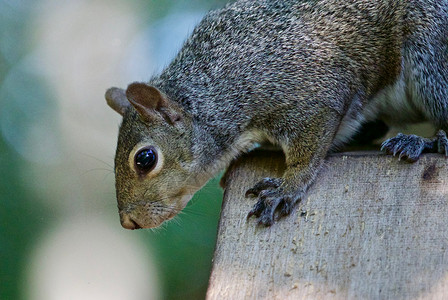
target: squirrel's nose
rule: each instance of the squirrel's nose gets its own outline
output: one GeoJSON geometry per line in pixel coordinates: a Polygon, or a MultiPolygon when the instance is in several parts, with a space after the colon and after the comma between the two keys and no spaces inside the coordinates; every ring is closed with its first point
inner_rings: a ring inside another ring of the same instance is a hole
{"type": "Polygon", "coordinates": [[[121,222],[122,227],[126,229],[132,230],[136,229],[140,229],[142,227],[137,223],[128,215],[122,215],[121,222]]]}

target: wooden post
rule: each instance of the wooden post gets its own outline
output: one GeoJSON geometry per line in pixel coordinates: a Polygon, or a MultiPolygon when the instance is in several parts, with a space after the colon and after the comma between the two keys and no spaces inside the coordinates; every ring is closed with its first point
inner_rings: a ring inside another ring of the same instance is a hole
{"type": "Polygon", "coordinates": [[[301,203],[291,215],[278,221],[271,227],[256,226],[256,218],[245,219],[256,200],[244,197],[244,192],[263,177],[280,176],[284,168],[283,156],[277,153],[259,151],[244,157],[231,166],[225,178],[225,193],[212,272],[206,299],[448,299],[448,159],[440,155],[426,154],[415,164],[400,162],[395,158],[376,153],[346,153],[330,155],[317,180],[301,203]]]}

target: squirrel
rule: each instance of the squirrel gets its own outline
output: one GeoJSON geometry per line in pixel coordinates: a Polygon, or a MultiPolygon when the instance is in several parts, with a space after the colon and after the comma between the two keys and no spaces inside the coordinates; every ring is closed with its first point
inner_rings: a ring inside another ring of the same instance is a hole
{"type": "Polygon", "coordinates": [[[286,216],[302,198],[320,170],[329,151],[349,141],[363,123],[379,120],[390,126],[429,121],[440,131],[432,138],[401,134],[382,143],[382,150],[410,162],[416,161],[424,151],[448,155],[448,140],[445,132],[448,128],[448,0],[239,0],[217,10],[209,12],[195,28],[173,61],[158,75],[146,82],[132,82],[126,89],[110,88],[105,96],[109,106],[123,116],[115,159],[116,190],[121,224],[126,229],[152,228],[173,217],[184,208],[195,192],[239,155],[267,142],[280,147],[285,154],[286,170],[281,178],[265,178],[247,191],[246,196],[256,197],[257,201],[247,217],[256,216],[260,225],[271,226],[276,218],[286,216]]]}

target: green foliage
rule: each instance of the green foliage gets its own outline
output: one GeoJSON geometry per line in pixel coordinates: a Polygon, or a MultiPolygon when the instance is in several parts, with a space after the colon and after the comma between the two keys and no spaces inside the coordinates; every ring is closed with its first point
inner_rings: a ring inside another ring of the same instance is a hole
{"type": "Polygon", "coordinates": [[[22,289],[23,272],[27,269],[26,260],[31,250],[40,236],[43,229],[47,227],[50,213],[48,209],[44,207],[36,196],[31,194],[29,188],[22,179],[19,169],[26,167],[26,162],[13,150],[5,144],[4,140],[0,136],[0,252],[0,299],[19,299],[23,298],[22,289]]]}
{"type": "MultiPolygon", "coordinates": [[[[23,170],[27,168],[28,162],[3,138],[9,134],[12,138],[16,138],[11,132],[7,133],[5,122],[10,122],[9,127],[19,132],[25,130],[27,120],[32,116],[26,115],[14,99],[8,98],[6,82],[12,68],[17,65],[26,53],[26,41],[22,39],[25,28],[25,20],[29,15],[29,6],[0,1],[0,40],[2,41],[0,49],[0,97],[2,129],[0,136],[0,284],[0,299],[21,299],[23,295],[21,289],[23,272],[27,267],[25,263],[27,256],[37,240],[43,228],[47,226],[48,211],[31,191],[22,177],[23,170]]],[[[21,86],[22,90],[18,91],[22,96],[31,95],[31,91],[21,86]]]]}
{"type": "Polygon", "coordinates": [[[149,233],[144,232],[139,233],[153,251],[163,280],[163,289],[166,299],[200,299],[205,296],[216,239],[216,235],[222,197],[222,193],[218,185],[218,179],[213,179],[202,189],[186,207],[183,213],[161,228],[149,233]]]}
{"type": "MultiPolygon", "coordinates": [[[[27,31],[32,15],[38,13],[41,1],[12,1],[0,0],[0,92],[0,161],[0,300],[24,299],[24,278],[28,269],[29,257],[32,251],[49,230],[61,217],[53,208],[47,207],[35,192],[30,181],[35,176],[46,176],[47,167],[43,164],[29,162],[35,148],[23,147],[23,143],[36,122],[44,122],[44,128],[52,131],[56,140],[58,138],[57,117],[57,107],[49,88],[39,75],[22,67],[25,58],[36,41],[31,41],[27,31]],[[32,168],[38,171],[27,173],[32,168]]],[[[142,230],[127,233],[138,235],[148,247],[156,261],[161,280],[164,299],[199,299],[204,297],[207,286],[216,237],[217,224],[219,217],[222,193],[218,186],[217,179],[214,179],[200,192],[194,198],[181,215],[161,228],[152,231],[142,230]]],[[[167,1],[151,0],[137,2],[142,8],[142,13],[147,15],[149,20],[154,21],[171,13],[175,10],[197,10],[202,12],[224,4],[224,0],[209,1],[203,0],[183,1],[171,0],[167,1]]],[[[103,195],[112,201],[116,200],[110,195],[103,195]]],[[[103,180],[102,175],[98,175],[97,181],[103,180]]],[[[74,209],[84,210],[74,204],[74,209]]],[[[115,209],[112,216],[117,219],[115,209]]],[[[67,53],[68,58],[75,53],[67,53]]],[[[52,153],[48,153],[51,159],[52,153]]]]}

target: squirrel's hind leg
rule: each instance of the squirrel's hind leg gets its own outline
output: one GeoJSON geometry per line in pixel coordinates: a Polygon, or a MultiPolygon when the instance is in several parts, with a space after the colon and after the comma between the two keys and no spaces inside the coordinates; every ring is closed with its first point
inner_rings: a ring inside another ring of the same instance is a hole
{"type": "Polygon", "coordinates": [[[445,130],[440,130],[434,138],[424,138],[419,136],[413,135],[407,135],[400,133],[395,137],[389,139],[383,142],[381,150],[387,153],[395,156],[398,155],[400,161],[402,158],[408,162],[414,162],[418,160],[422,153],[441,153],[448,157],[448,139],[445,130]]]}
{"type": "Polygon", "coordinates": [[[403,159],[408,162],[413,162],[417,161],[425,149],[432,149],[434,145],[434,140],[425,138],[415,135],[408,135],[400,133],[398,135],[385,141],[382,145],[381,150],[386,152],[386,153],[394,156],[398,155],[399,160],[403,159]]]}
{"type": "Polygon", "coordinates": [[[440,129],[436,136],[437,140],[437,149],[438,153],[445,154],[443,155],[448,156],[448,140],[446,132],[447,131],[441,130],[440,129]]]}
{"type": "Polygon", "coordinates": [[[408,39],[403,50],[404,62],[407,71],[405,72],[409,100],[422,110],[423,114],[438,128],[442,128],[434,138],[428,139],[413,135],[399,134],[395,137],[387,140],[382,144],[382,149],[389,154],[397,155],[409,162],[415,162],[423,152],[441,153],[448,156],[448,140],[446,134],[448,127],[448,45],[447,41],[448,31],[448,5],[444,2],[440,2],[438,9],[433,11],[437,14],[426,19],[421,16],[416,30],[408,39]]]}

